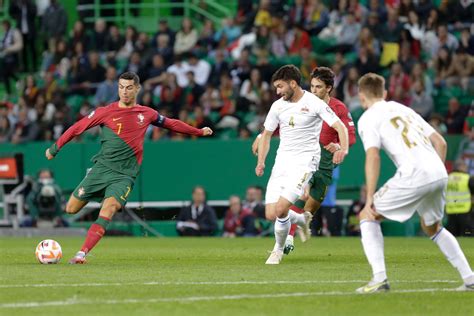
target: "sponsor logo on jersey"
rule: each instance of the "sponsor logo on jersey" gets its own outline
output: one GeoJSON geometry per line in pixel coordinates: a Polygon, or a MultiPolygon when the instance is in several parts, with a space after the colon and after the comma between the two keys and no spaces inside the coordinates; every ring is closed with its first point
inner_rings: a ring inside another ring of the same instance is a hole
{"type": "Polygon", "coordinates": [[[116,121],[121,119],[121,117],[120,117],[118,118],[114,118],[111,120],[116,121]]]}
{"type": "Polygon", "coordinates": [[[309,111],[308,107],[306,106],[305,106],[301,108],[300,111],[301,112],[308,113],[309,111]]]}
{"type": "Polygon", "coordinates": [[[144,123],[144,119],[145,119],[144,115],[140,113],[140,114],[137,115],[139,125],[143,125],[144,123]]]}

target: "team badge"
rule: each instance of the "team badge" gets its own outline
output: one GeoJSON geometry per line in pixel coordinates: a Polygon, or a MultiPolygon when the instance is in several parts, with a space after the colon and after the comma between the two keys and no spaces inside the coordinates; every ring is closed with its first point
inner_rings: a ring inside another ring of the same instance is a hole
{"type": "Polygon", "coordinates": [[[309,111],[308,107],[306,106],[302,107],[300,110],[300,112],[303,112],[308,113],[309,111]]]}
{"type": "Polygon", "coordinates": [[[137,115],[138,121],[138,122],[140,125],[144,124],[144,119],[145,119],[144,115],[140,113],[140,114],[137,115]]]}
{"type": "Polygon", "coordinates": [[[78,194],[79,198],[80,197],[84,195],[85,194],[85,190],[82,186],[80,189],[79,187],[78,194]]]}

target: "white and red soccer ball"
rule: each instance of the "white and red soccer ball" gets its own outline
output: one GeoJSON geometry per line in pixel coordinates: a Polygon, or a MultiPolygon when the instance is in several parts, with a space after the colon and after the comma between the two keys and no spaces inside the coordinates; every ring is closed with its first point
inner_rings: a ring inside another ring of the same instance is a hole
{"type": "Polygon", "coordinates": [[[62,257],[62,252],[61,247],[57,241],[49,239],[40,242],[36,248],[36,257],[39,262],[43,264],[55,264],[59,262],[62,257]]]}

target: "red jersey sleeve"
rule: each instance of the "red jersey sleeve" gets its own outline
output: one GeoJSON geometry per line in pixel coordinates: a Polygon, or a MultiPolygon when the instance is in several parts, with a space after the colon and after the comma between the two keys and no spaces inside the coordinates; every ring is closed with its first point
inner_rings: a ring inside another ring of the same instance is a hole
{"type": "Polygon", "coordinates": [[[107,109],[106,107],[100,107],[90,113],[90,114],[74,124],[62,134],[60,138],[56,142],[56,146],[57,152],[67,143],[72,139],[77,136],[81,134],[88,129],[98,125],[102,124],[104,119],[106,115],[107,109]]]}
{"type": "Polygon", "coordinates": [[[157,116],[155,121],[152,124],[159,127],[163,127],[172,131],[185,134],[197,136],[203,136],[203,132],[202,130],[189,125],[179,120],[175,119],[171,119],[166,117],[162,115],[157,112],[157,116]]]}
{"type": "Polygon", "coordinates": [[[349,144],[349,146],[352,146],[356,141],[356,135],[354,121],[353,123],[352,117],[348,110],[346,106],[345,106],[342,102],[337,104],[337,111],[336,113],[348,130],[349,144]]]}

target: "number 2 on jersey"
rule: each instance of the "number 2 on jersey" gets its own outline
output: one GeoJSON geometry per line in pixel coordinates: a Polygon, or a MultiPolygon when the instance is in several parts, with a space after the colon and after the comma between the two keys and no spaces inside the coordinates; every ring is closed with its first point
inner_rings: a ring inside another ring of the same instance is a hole
{"type": "Polygon", "coordinates": [[[397,117],[393,117],[390,121],[395,128],[397,129],[401,126],[403,126],[402,133],[401,132],[404,143],[408,146],[406,147],[411,148],[417,145],[417,143],[415,142],[411,142],[408,138],[408,133],[409,121],[406,120],[399,116],[395,116],[397,117]]]}

